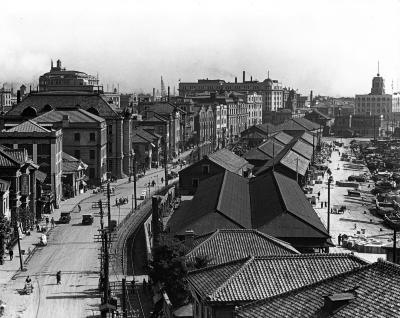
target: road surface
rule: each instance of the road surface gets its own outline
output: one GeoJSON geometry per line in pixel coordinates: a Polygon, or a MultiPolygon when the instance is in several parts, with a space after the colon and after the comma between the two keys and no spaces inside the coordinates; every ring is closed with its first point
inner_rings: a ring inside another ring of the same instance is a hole
{"type": "MultiPolygon", "coordinates": [[[[71,214],[72,218],[70,224],[58,224],[52,231],[49,237],[47,246],[38,248],[27,266],[27,271],[18,273],[0,292],[1,298],[6,304],[6,316],[11,318],[18,317],[28,318],[33,317],[37,318],[90,317],[99,314],[100,296],[98,292],[98,285],[100,265],[99,256],[100,243],[95,240],[100,224],[99,210],[91,208],[93,202],[97,202],[100,198],[106,201],[105,195],[100,193],[81,202],[82,212],[78,212],[76,206],[71,214]],[[20,291],[23,287],[27,275],[31,276],[35,291],[30,295],[20,295],[20,291]],[[95,217],[92,225],[81,226],[82,214],[93,211],[95,217]],[[61,271],[61,285],[57,285],[55,276],[57,271],[61,271]]],[[[116,188],[116,196],[111,196],[112,210],[112,219],[121,220],[130,212],[133,183],[126,183],[116,188]],[[115,197],[129,197],[129,203],[124,205],[119,209],[115,204],[115,197]]],[[[159,180],[157,186],[151,188],[152,192],[162,186],[160,181],[164,171],[159,170],[157,173],[149,174],[138,180],[137,191],[138,197],[150,180],[159,180]]],[[[104,217],[105,225],[107,225],[107,217],[104,217]]],[[[114,273],[111,267],[110,274],[114,273]]]]}

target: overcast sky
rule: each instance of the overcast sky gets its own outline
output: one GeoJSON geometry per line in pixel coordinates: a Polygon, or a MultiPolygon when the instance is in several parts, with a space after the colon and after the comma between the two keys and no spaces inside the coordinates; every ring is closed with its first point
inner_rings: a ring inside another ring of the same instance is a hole
{"type": "Polygon", "coordinates": [[[160,75],[172,89],[180,81],[194,81],[200,78],[218,78],[233,81],[235,75],[241,80],[243,71],[259,80],[265,79],[269,69],[271,78],[280,80],[285,86],[297,88],[306,95],[312,88],[316,94],[339,96],[352,96],[357,93],[369,93],[372,78],[377,72],[377,60],[381,63],[381,75],[385,78],[387,91],[391,92],[393,79],[395,91],[400,84],[400,0],[295,0],[291,1],[244,0],[238,1],[202,0],[198,1],[184,0],[153,1],[149,0],[79,1],[23,1],[2,3],[0,14],[0,83],[7,82],[29,83],[50,69],[50,59],[61,59],[64,67],[99,76],[102,83],[110,86],[119,84],[121,91],[151,91],[152,87],[160,88],[160,75]]]}

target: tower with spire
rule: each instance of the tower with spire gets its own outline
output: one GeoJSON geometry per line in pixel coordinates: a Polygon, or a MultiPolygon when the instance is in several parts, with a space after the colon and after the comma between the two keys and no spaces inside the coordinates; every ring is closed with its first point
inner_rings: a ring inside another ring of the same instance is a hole
{"type": "Polygon", "coordinates": [[[385,94],[385,91],[384,80],[380,75],[379,64],[379,60],[378,62],[378,69],[377,76],[373,78],[372,82],[371,93],[373,95],[381,95],[385,94]]]}

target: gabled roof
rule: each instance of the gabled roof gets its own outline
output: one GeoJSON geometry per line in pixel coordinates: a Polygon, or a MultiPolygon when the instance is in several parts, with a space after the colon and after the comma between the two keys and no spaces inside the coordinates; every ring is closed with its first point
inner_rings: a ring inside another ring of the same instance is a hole
{"type": "Polygon", "coordinates": [[[92,109],[96,109],[101,117],[110,118],[120,117],[118,110],[114,105],[108,104],[106,100],[100,94],[89,92],[67,92],[56,91],[52,92],[32,92],[27,96],[18,104],[5,114],[6,119],[20,118],[23,112],[26,108],[31,107],[36,110],[37,114],[39,115],[44,112],[45,105],[49,105],[52,109],[61,109],[70,108],[74,109],[79,108],[86,110],[92,109]]]}
{"type": "Polygon", "coordinates": [[[308,285],[258,301],[248,304],[238,309],[236,313],[236,317],[243,318],[262,318],[266,317],[277,318],[286,317],[301,318],[324,317],[338,318],[351,317],[353,318],[400,317],[400,304],[398,300],[400,297],[400,266],[395,264],[383,261],[378,262],[360,267],[356,267],[352,270],[344,272],[308,285]],[[355,297],[332,312],[324,308],[325,297],[331,295],[340,294],[346,292],[351,294],[355,297]]]}
{"type": "Polygon", "coordinates": [[[14,167],[18,168],[25,164],[28,164],[33,167],[37,169],[38,167],[32,160],[28,158],[28,154],[26,149],[14,149],[8,148],[4,146],[0,146],[0,167],[2,167],[7,168],[14,167]]]}
{"type": "Polygon", "coordinates": [[[196,235],[203,235],[219,229],[230,228],[238,228],[257,229],[262,232],[282,239],[289,238],[314,238],[326,242],[329,237],[328,233],[302,191],[297,182],[277,172],[270,172],[258,177],[248,179],[225,170],[225,173],[214,176],[202,181],[199,185],[192,201],[183,209],[178,209],[169,220],[168,225],[172,233],[183,235],[186,230],[193,230],[196,235]]]}
{"type": "Polygon", "coordinates": [[[292,118],[293,121],[302,126],[307,130],[310,131],[312,131],[320,129],[321,127],[320,125],[307,119],[303,117],[299,117],[301,118],[292,118]]]}
{"type": "Polygon", "coordinates": [[[88,165],[83,162],[83,161],[72,156],[64,152],[62,152],[63,169],[63,173],[69,173],[76,172],[78,171],[87,169],[88,165]]]}
{"type": "Polygon", "coordinates": [[[203,256],[207,256],[209,260],[208,266],[215,265],[240,259],[251,255],[256,256],[279,255],[298,254],[299,252],[293,247],[287,243],[253,229],[219,229],[211,234],[205,235],[205,239],[202,240],[197,237],[196,241],[200,241],[186,256],[187,261],[194,261],[196,257],[203,256]]]}
{"type": "Polygon", "coordinates": [[[193,289],[204,299],[206,303],[228,303],[243,304],[273,296],[296,289],[351,270],[366,265],[366,262],[350,254],[295,254],[291,255],[267,256],[248,257],[241,260],[209,267],[202,269],[190,272],[188,276],[188,280],[193,289]]]}
{"type": "Polygon", "coordinates": [[[68,116],[70,123],[100,123],[105,122],[105,119],[82,109],[64,109],[60,110],[55,110],[49,111],[33,119],[36,123],[54,123],[63,121],[64,116],[68,116]]]}
{"type": "Polygon", "coordinates": [[[286,133],[282,131],[280,131],[274,134],[270,137],[278,141],[284,145],[286,145],[290,143],[293,139],[293,137],[286,133]]]}
{"type": "Polygon", "coordinates": [[[267,155],[267,154],[255,147],[256,148],[252,148],[247,152],[243,155],[243,158],[249,161],[255,160],[264,161],[268,161],[272,156],[267,155]]]}
{"type": "Polygon", "coordinates": [[[320,129],[320,125],[310,121],[307,119],[303,117],[299,118],[292,118],[277,126],[276,129],[280,131],[285,130],[297,130],[314,131],[320,129]]]}
{"type": "Polygon", "coordinates": [[[268,155],[269,159],[273,158],[274,156],[276,157],[285,147],[285,145],[277,141],[272,138],[269,139],[257,147],[258,149],[267,155],[268,155]]]}
{"type": "Polygon", "coordinates": [[[51,131],[47,129],[38,124],[32,120],[29,120],[22,123],[7,130],[6,132],[28,133],[47,133],[51,131]]]}
{"type": "Polygon", "coordinates": [[[239,156],[225,148],[223,148],[207,156],[208,159],[218,165],[229,171],[240,174],[242,170],[252,169],[252,165],[248,163],[245,159],[239,156]]]}
{"type": "Polygon", "coordinates": [[[258,129],[262,131],[267,134],[270,134],[276,132],[276,126],[270,123],[262,123],[264,124],[259,124],[255,126],[258,129]]]}
{"type": "Polygon", "coordinates": [[[301,140],[297,140],[291,149],[295,152],[301,155],[305,158],[309,160],[313,159],[312,158],[313,152],[313,147],[307,143],[301,140]]]}

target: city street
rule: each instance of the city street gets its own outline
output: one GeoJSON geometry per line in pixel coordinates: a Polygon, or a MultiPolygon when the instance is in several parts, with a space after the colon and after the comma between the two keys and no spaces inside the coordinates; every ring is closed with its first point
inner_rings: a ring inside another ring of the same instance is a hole
{"type": "MultiPolygon", "coordinates": [[[[44,247],[38,247],[27,266],[27,271],[18,272],[13,279],[1,287],[2,300],[6,303],[6,316],[11,318],[18,317],[38,317],[42,318],[63,317],[90,317],[99,313],[100,295],[98,291],[98,285],[100,265],[99,254],[100,243],[95,240],[100,224],[99,209],[92,209],[92,203],[101,199],[106,202],[106,193],[100,193],[83,200],[80,204],[82,211],[78,212],[77,206],[70,206],[67,201],[63,202],[61,208],[52,215],[57,221],[61,211],[72,211],[70,224],[58,224],[48,237],[48,245],[44,247]],[[34,289],[32,295],[20,295],[20,291],[23,289],[25,280],[28,275],[32,278],[34,289]],[[94,221],[93,225],[81,225],[83,213],[94,213],[94,221]],[[61,271],[61,285],[56,285],[56,271],[61,271]]],[[[119,222],[130,212],[132,205],[133,182],[129,183],[127,179],[119,180],[115,193],[111,198],[111,219],[119,222]],[[129,202],[119,207],[115,205],[115,199],[120,197],[128,198],[129,202]]],[[[137,181],[137,197],[144,190],[149,191],[148,183],[153,180],[157,183],[155,187],[150,187],[151,193],[162,187],[161,180],[164,175],[164,169],[152,169],[137,181]]],[[[105,208],[104,223],[107,227],[107,209],[105,208]]],[[[114,269],[110,268],[110,272],[112,275],[114,269]]]]}

